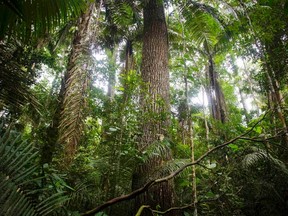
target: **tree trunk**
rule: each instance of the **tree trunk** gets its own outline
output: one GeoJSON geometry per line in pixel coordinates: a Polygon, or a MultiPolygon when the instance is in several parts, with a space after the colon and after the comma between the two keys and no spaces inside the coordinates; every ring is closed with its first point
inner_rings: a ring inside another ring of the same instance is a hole
{"type": "Polygon", "coordinates": [[[118,46],[116,45],[111,49],[106,52],[108,57],[109,57],[108,73],[108,92],[107,94],[111,102],[112,101],[114,100],[115,93],[116,77],[117,57],[117,52],[118,46]]]}
{"type": "Polygon", "coordinates": [[[125,63],[124,68],[122,72],[122,85],[124,89],[123,94],[124,104],[126,104],[130,98],[132,93],[131,90],[132,90],[129,82],[128,77],[134,73],[135,67],[135,62],[133,54],[133,46],[132,41],[128,39],[126,42],[125,53],[125,63]]]}
{"type": "MultiPolygon", "coordinates": [[[[169,124],[169,84],[168,61],[168,47],[167,28],[165,20],[163,1],[155,0],[151,0],[144,6],[144,31],[142,57],[142,78],[147,88],[148,93],[142,93],[141,98],[141,106],[143,110],[144,120],[142,126],[143,135],[139,139],[138,147],[139,151],[144,151],[147,147],[156,142],[160,145],[161,138],[167,134],[166,129],[169,124]]],[[[172,182],[168,181],[154,186],[143,195],[139,196],[135,199],[135,213],[143,205],[148,205],[154,209],[160,207],[161,210],[165,210],[171,207],[174,199],[172,182]]],[[[171,159],[171,152],[166,152],[166,157],[156,156],[138,167],[135,171],[133,177],[132,188],[136,189],[144,185],[150,178],[154,178],[157,174],[157,169],[171,159]]],[[[145,210],[141,215],[151,215],[151,211],[145,210]]]]}
{"type": "MultiPolygon", "coordinates": [[[[206,140],[207,144],[210,144],[209,143],[209,137],[210,131],[207,119],[206,112],[205,99],[207,94],[207,90],[204,84],[202,87],[201,93],[202,91],[202,97],[203,105],[202,103],[203,109],[203,115],[205,128],[206,140]]],[[[209,149],[209,145],[208,145],[208,149],[209,149]]],[[[209,102],[208,105],[209,107],[209,102]]]]}
{"type": "Polygon", "coordinates": [[[271,94],[271,101],[270,101],[272,106],[275,110],[282,125],[284,132],[284,146],[287,147],[288,147],[288,131],[287,124],[282,107],[283,103],[283,97],[279,89],[279,85],[277,80],[273,73],[273,71],[269,64],[266,61],[266,74],[268,79],[268,83],[270,88],[271,94]]]}
{"type": "Polygon", "coordinates": [[[71,163],[77,150],[80,139],[82,135],[83,126],[84,126],[83,122],[85,114],[87,91],[90,76],[88,68],[88,64],[85,60],[86,47],[89,46],[89,31],[93,14],[95,8],[95,4],[91,2],[86,12],[82,14],[77,23],[78,30],[75,33],[71,51],[67,66],[67,70],[64,78],[65,80],[65,88],[62,112],[60,118],[59,133],[60,131],[59,142],[64,146],[63,163],[63,168],[67,168],[71,163]]]}
{"type": "Polygon", "coordinates": [[[211,112],[214,119],[217,120],[222,121],[220,122],[224,123],[227,121],[227,109],[224,97],[224,95],[219,84],[217,72],[215,71],[215,67],[213,59],[213,55],[209,54],[209,64],[206,77],[208,85],[208,95],[211,108],[211,112]]]}
{"type": "Polygon", "coordinates": [[[246,104],[244,96],[242,91],[239,86],[238,89],[240,97],[240,103],[241,103],[243,108],[243,112],[247,126],[249,124],[250,120],[248,113],[246,104]]]}

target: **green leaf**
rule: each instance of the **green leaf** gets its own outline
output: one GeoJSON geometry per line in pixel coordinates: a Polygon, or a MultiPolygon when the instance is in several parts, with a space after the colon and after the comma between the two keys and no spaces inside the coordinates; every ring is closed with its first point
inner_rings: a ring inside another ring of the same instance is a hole
{"type": "Polygon", "coordinates": [[[228,146],[234,151],[232,152],[236,152],[240,149],[239,148],[236,144],[229,144],[228,146]]]}

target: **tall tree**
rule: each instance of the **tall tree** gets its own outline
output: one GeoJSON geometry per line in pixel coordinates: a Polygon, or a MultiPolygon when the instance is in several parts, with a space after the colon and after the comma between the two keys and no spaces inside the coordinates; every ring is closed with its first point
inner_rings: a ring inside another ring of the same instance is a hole
{"type": "MultiPolygon", "coordinates": [[[[167,28],[165,18],[163,1],[155,0],[149,0],[144,7],[144,32],[143,39],[142,62],[142,73],[141,75],[144,83],[147,88],[147,94],[142,93],[140,101],[143,110],[143,114],[148,119],[141,125],[143,133],[139,139],[138,150],[143,151],[153,144],[161,145],[160,142],[163,136],[167,134],[166,130],[169,124],[169,83],[168,60],[168,45],[167,28]]],[[[166,209],[172,206],[174,200],[172,182],[163,182],[153,188],[143,195],[140,196],[135,199],[135,212],[142,205],[149,205],[155,209],[158,205],[162,209],[166,209]]],[[[132,187],[136,189],[144,185],[147,180],[152,177],[159,167],[171,159],[171,152],[166,152],[165,158],[158,157],[154,157],[137,168],[134,173],[132,187]]],[[[144,215],[151,215],[150,211],[144,211],[144,215]]]]}
{"type": "Polygon", "coordinates": [[[89,83],[89,71],[86,52],[89,50],[89,39],[91,39],[91,33],[90,29],[92,21],[93,13],[95,9],[95,3],[91,3],[86,11],[86,12],[81,15],[77,22],[77,27],[72,44],[72,47],[67,66],[67,70],[64,79],[64,91],[62,108],[59,126],[59,133],[60,131],[59,142],[63,145],[65,157],[63,157],[64,161],[64,166],[69,166],[73,160],[75,154],[82,134],[83,126],[83,122],[85,114],[87,91],[89,83]]]}
{"type": "Polygon", "coordinates": [[[267,92],[268,106],[276,111],[279,121],[282,126],[284,132],[283,143],[287,148],[288,144],[288,129],[285,114],[283,107],[285,103],[282,91],[285,87],[287,79],[287,60],[288,56],[287,47],[287,31],[288,27],[286,22],[287,18],[287,9],[288,5],[287,1],[278,0],[276,1],[262,1],[256,2],[255,6],[251,8],[241,0],[240,4],[243,9],[245,17],[247,20],[248,26],[255,41],[255,46],[257,47],[262,64],[266,79],[263,83],[265,83],[265,89],[267,92]],[[269,26],[269,31],[267,31],[267,26],[269,26]],[[266,13],[262,13],[264,9],[266,13]]]}
{"type": "MultiPolygon", "coordinates": [[[[186,19],[185,24],[190,31],[191,37],[197,46],[198,47],[194,47],[202,56],[203,58],[207,59],[206,68],[206,93],[208,97],[208,101],[210,108],[212,117],[216,120],[220,121],[224,124],[227,120],[227,108],[223,92],[220,84],[215,62],[215,56],[223,52],[229,43],[229,38],[226,29],[228,23],[224,22],[225,13],[220,14],[218,10],[213,5],[213,7],[208,4],[204,3],[199,3],[192,1],[185,10],[183,14],[186,19]],[[193,16],[189,15],[193,12],[193,16]]],[[[225,5],[225,3],[219,3],[223,8],[225,5]]]]}
{"type": "Polygon", "coordinates": [[[207,86],[207,90],[210,106],[212,117],[216,120],[218,120],[224,123],[227,121],[227,108],[223,92],[220,85],[219,80],[218,73],[216,72],[215,65],[213,58],[213,54],[208,53],[208,57],[209,61],[206,72],[207,86]]]}

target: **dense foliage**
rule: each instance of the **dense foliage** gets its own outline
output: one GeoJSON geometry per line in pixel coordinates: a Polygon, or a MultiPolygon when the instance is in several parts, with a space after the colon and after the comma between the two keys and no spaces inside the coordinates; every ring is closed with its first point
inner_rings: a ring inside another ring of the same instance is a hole
{"type": "Polygon", "coordinates": [[[0,215],[103,215],[119,216],[128,215],[252,215],[288,215],[288,190],[286,184],[288,180],[288,115],[287,111],[288,39],[288,0],[217,0],[209,1],[147,0],[143,1],[121,0],[67,0],[56,1],[52,0],[10,1],[2,0],[0,4],[0,215]]]}

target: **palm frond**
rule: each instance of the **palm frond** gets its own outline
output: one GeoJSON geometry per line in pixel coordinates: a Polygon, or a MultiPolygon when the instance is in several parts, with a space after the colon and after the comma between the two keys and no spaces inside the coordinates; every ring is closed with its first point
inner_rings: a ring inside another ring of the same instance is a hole
{"type": "Polygon", "coordinates": [[[288,175],[288,170],[285,164],[280,160],[272,156],[271,154],[264,150],[263,149],[251,148],[252,152],[246,155],[242,161],[242,164],[244,168],[251,168],[259,166],[262,163],[269,163],[273,165],[277,169],[288,175]]]}
{"type": "Polygon", "coordinates": [[[170,155],[170,145],[168,141],[164,140],[162,141],[156,141],[148,146],[145,150],[145,151],[142,152],[143,156],[143,162],[147,162],[154,159],[155,158],[168,158],[170,155]]]}
{"type": "Polygon", "coordinates": [[[30,91],[29,87],[33,82],[33,74],[29,69],[29,61],[23,59],[20,56],[24,51],[22,47],[16,43],[14,44],[8,43],[10,44],[0,44],[0,98],[0,111],[4,108],[18,112],[19,110],[24,104],[29,103],[37,110],[39,105],[36,99],[30,91]]]}
{"type": "MultiPolygon", "coordinates": [[[[95,189],[95,185],[89,184],[89,183],[85,181],[83,182],[78,182],[74,187],[74,191],[73,191],[69,194],[69,198],[70,198],[67,204],[71,209],[83,210],[86,208],[83,206],[88,206],[96,200],[97,200],[91,191],[95,191],[95,189]]],[[[98,193],[100,194],[100,188],[97,188],[96,190],[98,190],[99,189],[98,193]]]]}
{"type": "Polygon", "coordinates": [[[211,16],[205,13],[199,12],[197,12],[192,15],[185,13],[184,15],[186,19],[185,25],[186,27],[192,35],[191,36],[195,42],[195,43],[199,45],[204,45],[202,44],[207,43],[207,46],[208,44],[211,51],[218,40],[217,37],[219,33],[221,30],[219,26],[211,16]]]}
{"type": "MultiPolygon", "coordinates": [[[[213,7],[209,5],[196,2],[192,1],[188,1],[188,6],[183,8],[183,15],[185,19],[185,25],[188,30],[192,33],[193,40],[199,45],[205,44],[207,50],[211,54],[219,51],[224,49],[229,45],[228,41],[230,40],[232,36],[229,30],[229,25],[231,25],[231,20],[226,21],[225,17],[225,13],[221,13],[213,7]]],[[[229,13],[232,13],[228,6],[227,5],[229,13]]],[[[233,15],[233,17],[236,17],[235,20],[237,20],[237,15],[233,15]]]]}
{"type": "Polygon", "coordinates": [[[35,160],[36,160],[38,153],[31,143],[30,144],[21,140],[21,136],[13,131],[9,128],[4,128],[2,123],[0,130],[0,203],[1,215],[9,216],[22,215],[28,216],[45,215],[54,211],[64,203],[68,198],[61,193],[57,193],[49,197],[38,204],[35,195],[38,191],[35,186],[35,178],[33,177],[35,173],[39,168],[35,160]]]}
{"type": "Polygon", "coordinates": [[[217,9],[207,4],[204,4],[190,0],[189,2],[188,0],[188,4],[187,6],[190,12],[192,12],[192,14],[200,13],[202,14],[206,14],[210,16],[214,21],[218,23],[219,27],[224,30],[226,25],[226,24],[222,16],[217,9]]]}
{"type": "MultiPolygon", "coordinates": [[[[172,173],[179,169],[181,167],[190,162],[192,162],[188,159],[175,159],[173,160],[167,161],[167,162],[157,169],[156,170],[159,174],[159,176],[168,175],[166,174],[172,173]]],[[[187,176],[190,172],[191,174],[191,167],[188,167],[190,168],[184,170],[184,171],[180,173],[178,177],[185,176],[187,176]]]]}
{"type": "Polygon", "coordinates": [[[73,16],[79,15],[85,6],[86,5],[84,0],[60,0],[62,1],[54,0],[30,0],[32,1],[15,0],[11,1],[7,0],[2,0],[0,6],[0,39],[3,39],[5,35],[11,36],[12,35],[22,38],[28,39],[33,34],[39,37],[51,32],[60,24],[66,21],[73,16]]]}

